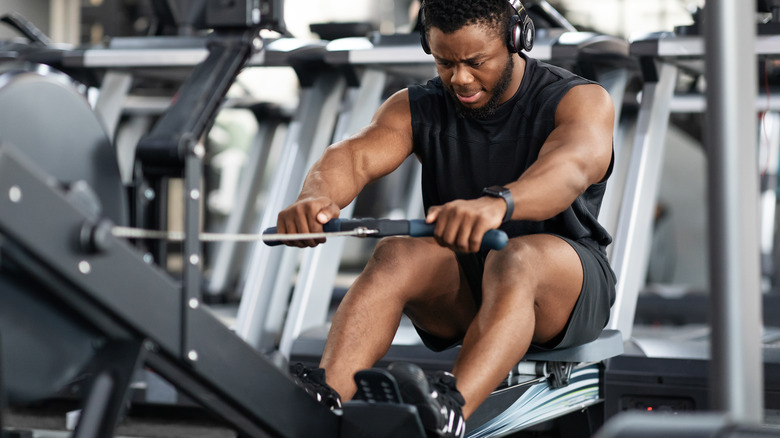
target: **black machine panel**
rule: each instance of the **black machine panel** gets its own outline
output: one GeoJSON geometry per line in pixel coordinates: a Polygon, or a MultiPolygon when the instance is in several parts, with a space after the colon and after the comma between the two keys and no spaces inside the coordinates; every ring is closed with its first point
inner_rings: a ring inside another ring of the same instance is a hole
{"type": "Polygon", "coordinates": [[[121,183],[115,151],[101,123],[90,107],[85,96],[78,91],[72,79],[45,66],[34,68],[11,63],[0,66],[0,142],[12,144],[64,185],[84,180],[95,192],[102,205],[102,215],[119,224],[127,224],[127,196],[121,183]]]}

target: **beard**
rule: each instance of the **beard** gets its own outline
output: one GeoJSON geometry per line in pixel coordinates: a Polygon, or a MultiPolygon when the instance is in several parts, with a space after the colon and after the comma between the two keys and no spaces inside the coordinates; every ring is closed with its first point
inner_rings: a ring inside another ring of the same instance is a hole
{"type": "Polygon", "coordinates": [[[468,118],[484,119],[490,116],[495,112],[499,105],[499,101],[507,89],[512,79],[514,68],[512,54],[509,54],[506,65],[500,76],[498,81],[494,87],[490,99],[483,106],[476,108],[471,108],[464,105],[459,101],[452,85],[446,87],[448,92],[452,96],[455,103],[455,108],[458,115],[468,118]]]}

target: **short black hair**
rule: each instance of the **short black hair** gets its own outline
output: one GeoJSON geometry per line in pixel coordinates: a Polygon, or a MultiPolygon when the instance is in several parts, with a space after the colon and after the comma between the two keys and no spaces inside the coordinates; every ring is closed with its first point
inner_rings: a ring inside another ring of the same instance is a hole
{"type": "Polygon", "coordinates": [[[482,25],[490,29],[495,30],[498,37],[502,37],[506,35],[507,24],[510,18],[515,12],[507,0],[424,0],[421,7],[424,18],[424,32],[428,33],[431,27],[436,27],[446,34],[454,32],[467,25],[482,25]]]}

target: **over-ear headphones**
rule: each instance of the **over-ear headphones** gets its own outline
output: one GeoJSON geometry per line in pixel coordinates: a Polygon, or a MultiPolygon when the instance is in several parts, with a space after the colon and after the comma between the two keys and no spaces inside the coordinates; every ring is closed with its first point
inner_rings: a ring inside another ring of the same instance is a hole
{"type": "MultiPolygon", "coordinates": [[[[519,10],[515,8],[509,0],[506,0],[509,7],[515,12],[508,23],[506,43],[511,53],[515,53],[524,50],[528,53],[532,48],[534,43],[535,33],[535,27],[522,2],[519,2],[520,6],[519,10]]],[[[427,38],[425,27],[425,1],[423,1],[418,14],[418,23],[420,31],[421,45],[426,54],[431,54],[430,47],[427,38]]]]}

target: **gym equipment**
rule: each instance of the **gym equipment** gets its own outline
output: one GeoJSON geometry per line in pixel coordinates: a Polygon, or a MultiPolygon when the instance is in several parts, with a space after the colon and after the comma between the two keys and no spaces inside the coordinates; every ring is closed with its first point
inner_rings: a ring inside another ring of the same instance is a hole
{"type": "MultiPolygon", "coordinates": [[[[253,48],[252,31],[222,42],[220,32],[215,32],[209,46],[215,53],[198,66],[180,91],[180,97],[138,151],[147,172],[165,175],[185,166],[187,215],[185,246],[187,266],[182,284],[147,262],[137,250],[111,235],[112,225],[101,216],[101,199],[85,183],[62,187],[54,179],[10,145],[0,145],[0,172],[6,184],[0,231],[4,280],[3,309],[28,317],[21,322],[4,313],[2,320],[11,324],[2,328],[4,360],[16,364],[31,344],[45,353],[32,362],[55,366],[56,374],[47,369],[41,374],[49,380],[39,380],[32,367],[11,367],[21,396],[12,401],[34,400],[52,393],[90,364],[94,368],[84,386],[89,387],[76,434],[80,436],[109,436],[122,412],[130,376],[143,363],[247,436],[423,436],[418,430],[406,433],[391,422],[406,423],[415,416],[407,407],[371,425],[347,408],[340,417],[324,408],[289,380],[286,370],[279,370],[266,358],[238,338],[199,303],[197,283],[197,211],[199,160],[203,152],[193,140],[201,136],[228,81],[242,65],[253,48]],[[212,83],[215,91],[194,102],[184,95],[212,83]],[[53,347],[67,345],[80,363],[53,347]],[[30,337],[19,337],[20,329],[30,331],[30,337]],[[46,387],[35,392],[28,387],[35,384],[46,387]],[[18,281],[17,289],[4,287],[18,281]],[[49,228],[54,221],[63,228],[49,228]],[[30,221],[40,215],[44,220],[30,221]],[[59,214],[49,215],[50,208],[59,214]]],[[[96,147],[88,156],[110,148],[110,143],[84,142],[96,147]]],[[[72,97],[62,107],[64,115],[71,112],[77,98],[72,97]]],[[[16,137],[4,130],[1,142],[16,142],[16,137]]],[[[3,92],[16,91],[17,84],[8,81],[3,92]]],[[[120,181],[116,172],[104,180],[120,181]]],[[[93,161],[82,160],[86,165],[95,166],[93,161]]]]}
{"type": "MultiPolygon", "coordinates": [[[[138,152],[145,170],[162,175],[179,172],[186,166],[188,220],[186,227],[184,282],[182,289],[159,271],[144,262],[136,251],[104,231],[97,215],[84,213],[63,198],[63,192],[42,182],[43,177],[7,146],[3,147],[0,173],[8,185],[0,187],[0,193],[8,193],[0,209],[4,261],[19,266],[24,275],[33,279],[44,278],[46,283],[39,288],[43,302],[56,299],[69,309],[65,325],[85,326],[86,335],[73,335],[77,339],[95,337],[106,344],[107,351],[96,364],[103,370],[117,370],[115,380],[106,382],[117,390],[106,390],[104,377],[100,379],[92,397],[109,411],[85,411],[84,419],[103,418],[102,428],[112,427],[129,372],[139,363],[145,363],[192,397],[223,417],[243,433],[260,436],[267,430],[283,436],[304,436],[314,430],[333,437],[334,425],[342,424],[342,436],[348,436],[365,424],[364,409],[358,406],[345,406],[343,420],[323,410],[287,380],[261,355],[236,338],[201,307],[196,295],[199,254],[194,238],[197,234],[196,210],[199,148],[191,141],[199,135],[186,135],[208,125],[208,115],[190,120],[181,106],[172,108],[188,125],[183,129],[171,115],[159,125],[171,129],[167,135],[162,128],[153,131],[138,152]],[[28,223],[32,214],[41,214],[41,208],[52,208],[63,212],[63,217],[49,218],[37,224],[28,223]],[[104,289],[109,278],[121,285],[109,293],[104,289]],[[224,362],[225,357],[235,358],[238,368],[224,362]],[[294,404],[302,413],[285,412],[294,404]],[[72,243],[73,230],[77,230],[78,243],[72,243]],[[266,400],[257,400],[261,387],[266,400]],[[261,374],[247,379],[248,372],[261,374]],[[135,280],[150,277],[142,284],[135,280]],[[270,407],[269,397],[277,407],[270,407]],[[138,342],[150,338],[152,343],[138,342]],[[113,404],[101,402],[113,399],[113,404]]],[[[84,193],[67,191],[69,198],[81,199],[79,205],[97,205],[84,189],[84,193]]],[[[543,377],[565,382],[569,376],[564,368],[551,374],[543,370],[543,377]]],[[[192,77],[209,80],[202,70],[213,69],[215,57],[207,60],[192,77]]],[[[387,421],[414,418],[407,409],[404,414],[383,417],[387,421]]],[[[604,333],[611,346],[620,345],[619,335],[604,333]]],[[[200,80],[191,80],[181,90],[193,90],[200,80]]],[[[203,107],[208,112],[215,109],[209,97],[203,107]]],[[[219,72],[230,78],[232,66],[219,72]]],[[[570,410],[580,410],[586,404],[575,404],[570,410]]],[[[94,429],[97,436],[107,429],[94,429]]],[[[102,342],[87,342],[92,348],[102,342]]],[[[22,307],[37,308],[32,302],[22,307]]],[[[598,403],[598,396],[587,403],[598,403]]]]}
{"type": "MultiPolygon", "coordinates": [[[[12,402],[25,402],[50,394],[84,370],[86,361],[96,368],[89,379],[77,436],[109,436],[121,412],[131,374],[142,362],[248,436],[311,436],[311,430],[338,437],[338,419],[285,377],[286,373],[243,342],[199,304],[197,259],[197,212],[187,223],[190,238],[186,246],[189,264],[183,286],[143,259],[136,249],[107,233],[100,221],[115,196],[94,193],[89,184],[72,184],[66,188],[47,170],[36,169],[32,159],[6,143],[19,141],[13,130],[3,130],[0,157],[4,189],[1,232],[3,296],[1,308],[25,317],[22,321],[4,311],[2,321],[4,373],[19,372],[3,382],[12,402]],[[24,362],[23,352],[38,353],[30,363],[54,367],[40,371],[24,362]],[[72,354],[63,354],[55,345],[67,346],[72,354]],[[233,373],[224,372],[230,359],[233,373]]],[[[212,84],[210,77],[229,81],[249,54],[252,44],[251,31],[239,31],[237,39],[216,30],[212,42],[214,56],[196,68],[192,81],[183,86],[179,101],[188,106],[184,112],[174,106],[158,126],[169,128],[168,134],[157,128],[140,153],[148,166],[169,170],[185,164],[190,187],[197,185],[199,149],[190,140],[200,136],[217,106],[209,103],[221,100],[221,96],[201,93],[206,88],[217,93],[225,91],[221,86],[193,88],[193,83],[212,84]],[[192,101],[185,96],[190,89],[205,100],[192,101]],[[187,113],[197,111],[191,119],[187,113]]],[[[46,139],[37,146],[54,152],[59,144],[71,156],[75,153],[66,147],[91,146],[80,158],[86,167],[111,169],[112,157],[99,161],[101,153],[112,150],[108,142],[70,140],[66,134],[79,130],[91,132],[97,121],[62,128],[59,139],[46,139]]],[[[47,88],[47,80],[18,74],[18,82],[6,81],[0,94],[12,96],[26,81],[39,84],[63,102],[54,120],[64,116],[88,114],[71,91],[56,80],[47,88]]],[[[101,190],[119,181],[118,174],[97,176],[93,186],[101,190]]],[[[28,126],[35,116],[21,124],[28,126]]],[[[220,23],[231,23],[227,16],[220,23]]]]}
{"type": "MultiPolygon", "coordinates": [[[[756,93],[756,56],[779,52],[773,40],[744,30],[754,28],[754,11],[751,5],[709,0],[705,9],[708,23],[706,40],[699,37],[676,37],[666,34],[636,42],[636,54],[647,56],[643,64],[660,74],[650,80],[658,82],[658,94],[643,108],[654,120],[645,134],[648,147],[655,147],[648,155],[658,156],[662,149],[655,130],[668,119],[669,103],[673,99],[678,60],[700,67],[702,57],[706,62],[707,86],[707,122],[710,185],[709,204],[711,257],[710,262],[712,294],[711,330],[703,332],[707,342],[691,342],[678,358],[676,373],[662,367],[674,362],[668,351],[676,345],[667,338],[658,350],[658,357],[666,357],[667,361],[657,361],[651,353],[634,358],[631,372],[635,377],[633,384],[611,396],[631,408],[642,407],[674,411],[675,416],[642,416],[635,412],[618,415],[605,426],[599,437],[643,437],[650,436],[683,437],[778,436],[780,429],[759,425],[764,421],[765,409],[776,410],[776,384],[772,376],[763,382],[763,373],[776,374],[773,353],[763,358],[760,293],[759,239],[757,230],[758,194],[755,148],[756,131],[744,127],[755,123],[756,93]],[[709,367],[709,408],[718,412],[707,416],[682,413],[699,407],[700,386],[692,391],[690,385],[684,390],[692,396],[683,398],[665,392],[661,385],[670,380],[670,386],[683,386],[686,375],[698,374],[698,380],[705,380],[706,371],[680,373],[679,368],[709,367]],[[691,346],[696,346],[702,357],[695,358],[691,346]]],[[[617,358],[619,386],[621,363],[632,358],[617,358]]],[[[611,362],[607,369],[607,392],[610,385],[611,362]]],[[[654,166],[644,171],[657,172],[654,166]]]]}
{"type": "MultiPolygon", "coordinates": [[[[323,225],[323,232],[315,233],[296,233],[278,234],[276,227],[267,228],[262,235],[247,234],[199,233],[197,238],[202,241],[219,241],[223,240],[246,241],[261,241],[270,246],[276,246],[288,241],[347,236],[364,237],[408,236],[415,237],[430,237],[434,235],[435,224],[429,224],[422,220],[356,219],[334,219],[323,225]]],[[[112,226],[108,223],[101,223],[101,233],[110,233],[115,236],[136,239],[159,239],[175,241],[186,241],[186,236],[183,232],[150,230],[127,227],[112,226]]],[[[488,230],[483,240],[483,249],[501,250],[509,240],[506,233],[500,230],[488,230]]]]}
{"type": "MultiPolygon", "coordinates": [[[[63,330],[72,331],[70,327],[83,327],[91,336],[85,339],[91,347],[102,346],[103,358],[96,376],[107,376],[106,388],[101,377],[97,377],[89,396],[100,407],[102,401],[113,400],[116,415],[127,387],[128,372],[121,373],[122,378],[114,378],[112,368],[135,369],[141,361],[197,401],[249,436],[310,436],[312,430],[322,430],[324,436],[338,436],[338,418],[289,380],[287,374],[239,339],[193,297],[189,297],[173,279],[145,261],[133,247],[107,233],[101,235],[93,214],[87,214],[58,187],[47,182],[50,178],[10,146],[4,144],[0,153],[1,219],[3,260],[10,262],[22,273],[41,282],[37,294],[19,293],[23,301],[16,311],[31,309],[40,314],[39,303],[59,303],[58,311],[66,322],[45,333],[50,339],[62,341],[63,330]],[[117,355],[114,348],[127,352],[129,356],[117,355]],[[101,342],[90,343],[91,337],[101,342]]],[[[97,417],[104,418],[100,431],[86,432],[85,436],[104,436],[114,425],[109,412],[98,412],[97,417]]],[[[3,330],[4,360],[14,359],[7,343],[10,330],[3,330]]],[[[20,323],[21,327],[34,326],[41,322],[36,319],[20,323]]],[[[16,375],[14,381],[22,386],[31,381],[16,375]]],[[[89,415],[91,403],[87,401],[82,416],[89,415]]],[[[37,292],[27,283],[25,289],[37,292]]]]}
{"type": "MultiPolygon", "coordinates": [[[[327,237],[328,233],[348,232],[352,231],[361,237],[378,237],[397,236],[428,237],[433,236],[435,224],[428,224],[423,219],[407,220],[367,219],[333,219],[323,225],[324,234],[319,237],[327,237]]],[[[506,246],[508,239],[506,233],[501,230],[488,230],[484,235],[481,248],[485,250],[501,250],[506,246]]],[[[317,237],[299,237],[295,239],[294,235],[277,234],[276,227],[272,227],[263,232],[264,237],[273,233],[280,244],[280,237],[291,236],[284,240],[298,240],[304,238],[319,238],[317,237]]],[[[266,244],[274,246],[274,240],[263,240],[266,244]]]]}

